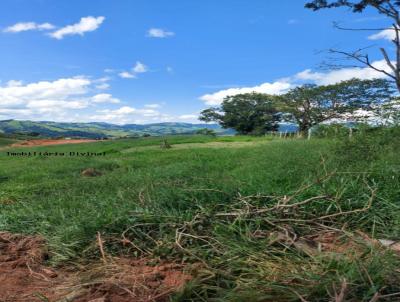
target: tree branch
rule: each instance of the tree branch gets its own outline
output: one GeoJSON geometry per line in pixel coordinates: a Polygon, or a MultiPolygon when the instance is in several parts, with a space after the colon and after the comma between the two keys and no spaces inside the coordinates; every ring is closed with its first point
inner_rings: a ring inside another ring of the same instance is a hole
{"type": "Polygon", "coordinates": [[[351,31],[375,31],[390,30],[394,30],[396,29],[392,27],[380,28],[351,28],[341,27],[338,22],[333,22],[334,29],[335,28],[340,30],[351,31]]]}
{"type": "Polygon", "coordinates": [[[390,73],[382,69],[380,69],[371,64],[368,55],[365,55],[357,54],[360,50],[357,51],[353,53],[349,53],[349,52],[335,50],[331,49],[330,52],[333,53],[341,54],[353,59],[365,65],[378,72],[382,73],[391,78],[395,80],[396,80],[396,77],[390,73]]]}
{"type": "Polygon", "coordinates": [[[395,74],[397,69],[396,68],[392,63],[390,60],[388,55],[385,49],[384,48],[380,48],[380,50],[385,60],[387,65],[391,68],[394,74],[395,74]]]}

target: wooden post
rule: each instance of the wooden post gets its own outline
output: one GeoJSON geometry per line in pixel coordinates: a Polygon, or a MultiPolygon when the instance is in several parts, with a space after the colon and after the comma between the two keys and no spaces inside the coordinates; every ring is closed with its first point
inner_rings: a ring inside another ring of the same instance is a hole
{"type": "Polygon", "coordinates": [[[312,128],[308,129],[308,140],[312,139],[311,138],[312,133],[311,129],[312,128]]]}

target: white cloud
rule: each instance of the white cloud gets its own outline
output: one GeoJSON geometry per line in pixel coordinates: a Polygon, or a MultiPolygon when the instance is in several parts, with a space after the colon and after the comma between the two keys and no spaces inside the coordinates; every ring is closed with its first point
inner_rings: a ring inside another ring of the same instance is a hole
{"type": "Polygon", "coordinates": [[[102,77],[95,80],[95,82],[99,82],[102,83],[107,82],[111,80],[111,77],[107,76],[103,77],[102,77]]]}
{"type": "Polygon", "coordinates": [[[24,82],[15,80],[12,80],[8,81],[6,85],[8,86],[6,87],[18,87],[23,85],[23,83],[24,82]]]}
{"type": "Polygon", "coordinates": [[[49,23],[46,23],[38,24],[34,22],[20,22],[6,28],[2,31],[9,33],[16,33],[25,31],[38,30],[40,31],[45,30],[51,30],[55,28],[55,26],[49,23]]]}
{"type": "Polygon", "coordinates": [[[125,107],[122,107],[116,110],[112,111],[109,112],[116,114],[121,115],[123,115],[130,114],[136,111],[136,109],[128,106],[123,106],[125,107]]]}
{"type": "Polygon", "coordinates": [[[396,35],[395,34],[395,30],[393,29],[385,29],[375,34],[368,36],[368,39],[371,40],[382,40],[380,39],[390,40],[390,41],[395,39],[396,35]]]}
{"type": "Polygon", "coordinates": [[[144,64],[139,61],[137,61],[135,66],[133,68],[133,72],[136,73],[144,73],[148,71],[148,67],[144,64]]]}
{"type": "Polygon", "coordinates": [[[108,77],[93,79],[89,77],[80,76],[78,77],[64,78],[51,81],[42,81],[31,83],[24,83],[20,81],[12,80],[0,85],[0,119],[46,120],[52,121],[75,122],[106,122],[118,124],[137,123],[151,123],[169,121],[194,121],[198,122],[197,116],[190,114],[178,116],[174,116],[160,112],[162,102],[158,103],[147,104],[141,108],[137,108],[131,105],[111,107],[122,102],[108,93],[92,94],[98,84],[107,84],[108,77]]]}
{"type": "Polygon", "coordinates": [[[70,121],[76,116],[75,111],[78,115],[81,111],[92,107],[103,106],[110,104],[120,103],[119,99],[115,98],[110,94],[102,93],[94,95],[90,95],[98,83],[107,85],[105,77],[95,80],[82,76],[78,77],[66,78],[59,79],[52,81],[42,81],[24,84],[20,81],[11,80],[0,87],[0,114],[1,118],[25,119],[40,120],[47,120],[70,121]]]}
{"type": "Polygon", "coordinates": [[[98,94],[94,96],[91,97],[91,101],[94,103],[112,103],[117,104],[115,103],[120,103],[120,100],[116,98],[113,98],[111,94],[103,93],[102,94],[98,94]]]}
{"type": "Polygon", "coordinates": [[[180,115],[178,118],[182,120],[197,120],[199,116],[195,114],[186,114],[184,115],[180,115]]]}
{"type": "Polygon", "coordinates": [[[96,88],[97,89],[102,90],[106,90],[110,88],[110,84],[106,83],[102,83],[100,84],[95,86],[96,88]]]}
{"type": "Polygon", "coordinates": [[[0,107],[15,106],[21,104],[33,103],[40,100],[49,100],[53,99],[58,100],[66,100],[72,96],[74,96],[86,94],[91,83],[89,79],[81,77],[74,78],[59,79],[53,82],[47,81],[42,81],[25,85],[18,81],[9,81],[6,86],[0,87],[0,98],[1,100],[0,107]]]}
{"type": "Polygon", "coordinates": [[[129,72],[125,71],[122,72],[118,74],[121,78],[129,79],[127,78],[136,78],[136,75],[133,74],[129,72]]]}
{"type": "Polygon", "coordinates": [[[144,106],[144,107],[148,108],[157,109],[155,108],[159,108],[162,106],[159,104],[147,104],[145,105],[144,106]]]}
{"type": "Polygon", "coordinates": [[[106,83],[111,80],[111,77],[107,76],[103,77],[102,77],[95,80],[92,82],[96,83],[96,84],[95,88],[101,90],[106,90],[110,88],[110,84],[106,83]]]}
{"type": "Polygon", "coordinates": [[[33,101],[29,101],[26,105],[26,108],[33,109],[39,109],[40,111],[41,112],[48,111],[50,112],[54,110],[65,109],[83,109],[88,107],[88,102],[84,100],[75,101],[75,100],[68,101],[62,100],[37,100],[33,101]]]}
{"type": "Polygon", "coordinates": [[[170,31],[165,30],[160,28],[152,28],[148,30],[147,35],[148,37],[157,38],[165,38],[170,37],[175,35],[175,33],[170,31]]]}
{"type": "MultiPolygon", "coordinates": [[[[323,73],[324,72],[314,72],[309,69],[303,71],[295,75],[292,79],[292,81],[298,80],[305,81],[310,81],[315,83],[319,85],[327,85],[337,83],[341,81],[349,80],[353,78],[364,79],[384,78],[385,76],[383,73],[376,71],[371,68],[367,67],[353,67],[349,68],[345,68],[331,71],[323,73]]],[[[372,62],[372,65],[375,67],[384,70],[390,73],[390,69],[389,68],[384,60],[372,62]]]]}
{"type": "Polygon", "coordinates": [[[67,35],[79,35],[83,36],[85,34],[83,33],[94,31],[102,24],[105,19],[105,17],[101,16],[97,17],[89,16],[88,17],[84,17],[79,20],[81,21],[75,24],[66,26],[54,32],[49,34],[52,37],[56,39],[62,39],[67,35]]]}
{"type": "Polygon", "coordinates": [[[40,30],[51,30],[55,28],[55,26],[49,23],[42,23],[44,24],[40,24],[36,27],[40,30]]]}
{"type": "Polygon", "coordinates": [[[109,109],[99,110],[98,109],[97,114],[87,117],[91,120],[98,121],[103,121],[117,124],[138,123],[148,122],[155,119],[158,120],[163,116],[160,112],[152,109],[137,109],[133,107],[129,106],[124,106],[114,110],[109,109]]]}
{"type": "Polygon", "coordinates": [[[220,91],[210,94],[203,95],[200,99],[208,105],[220,105],[225,97],[240,94],[256,92],[256,93],[277,94],[281,94],[285,92],[292,87],[292,84],[284,81],[278,81],[273,83],[264,83],[258,86],[251,87],[237,88],[232,88],[220,91]]]}
{"type": "Polygon", "coordinates": [[[122,78],[128,79],[137,78],[138,73],[139,74],[148,72],[148,68],[146,65],[139,61],[137,61],[135,65],[131,69],[131,71],[124,71],[119,73],[118,75],[122,78]]]}
{"type": "MultiPolygon", "coordinates": [[[[231,88],[218,91],[214,93],[201,96],[200,99],[205,102],[206,105],[220,105],[225,97],[239,94],[255,92],[270,94],[280,94],[284,93],[289,89],[305,83],[314,83],[318,85],[327,85],[336,83],[354,78],[363,79],[385,78],[386,76],[382,73],[374,70],[368,67],[352,67],[350,68],[345,68],[324,72],[317,72],[307,69],[292,76],[270,83],[265,83],[255,87],[231,88]]],[[[391,72],[389,68],[384,60],[372,62],[373,67],[384,70],[389,73],[391,72]]]]}

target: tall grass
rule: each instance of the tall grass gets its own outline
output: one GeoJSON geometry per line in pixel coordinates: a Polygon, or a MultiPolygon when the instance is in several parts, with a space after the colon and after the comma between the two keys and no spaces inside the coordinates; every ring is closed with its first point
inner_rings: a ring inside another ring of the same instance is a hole
{"type": "Polygon", "coordinates": [[[185,301],[297,301],[301,299],[312,301],[330,301],[345,283],[348,301],[369,301],[378,292],[383,295],[399,292],[398,258],[390,252],[362,242],[354,234],[359,230],[373,238],[397,240],[400,229],[400,159],[396,145],[399,135],[391,133],[392,140],[357,136],[351,141],[340,142],[331,140],[269,140],[262,138],[237,137],[219,138],[185,136],[168,138],[173,147],[169,150],[141,148],[147,146],[156,146],[163,142],[161,138],[123,140],[68,146],[39,147],[29,150],[107,152],[105,157],[9,157],[2,151],[0,157],[0,229],[31,234],[38,233],[46,237],[52,252],[52,262],[56,264],[99,257],[95,241],[97,232],[101,232],[107,253],[164,258],[194,264],[192,273],[197,278],[174,300],[185,301]],[[289,241],[295,238],[313,238],[330,230],[340,234],[342,243],[358,241],[344,253],[314,253],[289,241]],[[174,144],[201,143],[221,141],[221,148],[206,148],[174,149],[174,144]],[[102,172],[102,177],[81,177],[81,171],[91,167],[102,172]],[[222,142],[249,141],[249,146],[231,148],[222,142]],[[365,161],[362,155],[366,145],[371,147],[365,161]],[[381,145],[375,148],[375,140],[381,145]],[[124,152],[133,148],[136,152],[124,152]]]}

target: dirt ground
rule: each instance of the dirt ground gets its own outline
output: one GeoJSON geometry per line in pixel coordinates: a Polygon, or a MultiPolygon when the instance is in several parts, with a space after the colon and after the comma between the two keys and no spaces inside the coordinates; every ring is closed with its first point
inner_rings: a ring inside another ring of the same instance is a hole
{"type": "Polygon", "coordinates": [[[124,302],[133,301],[137,302],[166,301],[172,293],[182,288],[192,277],[185,273],[182,265],[171,263],[163,263],[153,264],[147,259],[108,258],[101,262],[91,264],[79,271],[69,268],[60,268],[56,269],[48,267],[44,263],[48,257],[45,241],[41,237],[19,235],[0,231],[0,302],[84,302],[124,302]]]}
{"type": "Polygon", "coordinates": [[[16,143],[12,144],[11,147],[23,147],[42,146],[53,145],[72,144],[87,143],[94,142],[98,142],[98,140],[84,139],[72,139],[68,140],[64,139],[38,139],[36,140],[29,140],[16,143]]]}

